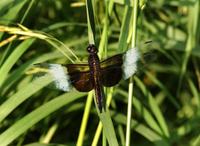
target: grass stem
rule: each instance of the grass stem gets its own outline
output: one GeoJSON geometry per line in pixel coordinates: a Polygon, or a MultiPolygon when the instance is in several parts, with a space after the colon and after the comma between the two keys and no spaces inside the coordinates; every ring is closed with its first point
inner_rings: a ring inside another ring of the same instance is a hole
{"type": "MultiPolygon", "coordinates": [[[[131,129],[131,121],[132,109],[132,105],[133,89],[133,79],[131,76],[129,84],[128,104],[127,115],[127,120],[126,135],[126,146],[130,146],[131,129]]],[[[133,19],[132,25],[133,29],[132,30],[132,41],[131,48],[134,48],[136,45],[136,30],[137,18],[137,14],[138,0],[134,0],[133,13],[133,17],[132,21],[133,19]]]]}

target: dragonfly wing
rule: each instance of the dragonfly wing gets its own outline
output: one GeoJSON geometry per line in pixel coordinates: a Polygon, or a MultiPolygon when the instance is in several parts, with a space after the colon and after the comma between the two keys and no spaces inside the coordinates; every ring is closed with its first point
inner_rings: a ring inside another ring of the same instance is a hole
{"type": "Polygon", "coordinates": [[[72,85],[79,91],[82,92],[87,92],[93,89],[93,81],[89,70],[89,66],[86,64],[68,64],[66,65],[68,72],[72,85]]]}
{"type": "Polygon", "coordinates": [[[101,80],[103,85],[107,87],[110,87],[115,85],[118,84],[122,77],[122,69],[119,67],[112,66],[108,66],[108,67],[102,69],[101,72],[101,80]]]}
{"type": "Polygon", "coordinates": [[[119,55],[116,55],[105,60],[101,62],[101,80],[103,85],[107,87],[110,87],[115,85],[118,84],[122,77],[122,71],[123,73],[121,66],[122,68],[123,60],[123,55],[121,54],[117,54],[119,55]]]}
{"type": "Polygon", "coordinates": [[[55,82],[55,86],[59,89],[63,90],[64,91],[70,91],[71,89],[70,78],[67,73],[66,68],[65,69],[62,65],[56,64],[50,64],[50,73],[51,73],[53,77],[55,82]]]}
{"type": "Polygon", "coordinates": [[[132,75],[136,73],[137,69],[137,63],[140,57],[140,54],[137,48],[132,48],[128,50],[128,52],[127,50],[123,56],[123,62],[122,66],[123,74],[123,79],[127,79],[131,77],[132,75]]]}
{"type": "Polygon", "coordinates": [[[121,67],[123,63],[123,54],[118,54],[116,55],[115,55],[111,57],[107,58],[109,59],[103,60],[100,64],[101,68],[105,68],[109,66],[114,66],[118,67],[116,66],[121,67]]]}
{"type": "Polygon", "coordinates": [[[71,86],[70,79],[67,73],[67,71],[65,67],[59,64],[50,64],[44,63],[40,63],[35,65],[28,71],[27,70],[27,74],[33,74],[35,78],[36,77],[43,77],[41,76],[49,75],[52,79],[53,80],[51,84],[49,86],[50,88],[54,88],[67,92],[71,90],[71,86]]]}
{"type": "Polygon", "coordinates": [[[109,58],[101,62],[101,76],[102,82],[104,86],[109,87],[116,85],[121,79],[121,78],[126,79],[130,78],[137,70],[137,63],[140,57],[140,55],[137,49],[135,48],[131,48],[123,54],[119,54],[109,58]]]}

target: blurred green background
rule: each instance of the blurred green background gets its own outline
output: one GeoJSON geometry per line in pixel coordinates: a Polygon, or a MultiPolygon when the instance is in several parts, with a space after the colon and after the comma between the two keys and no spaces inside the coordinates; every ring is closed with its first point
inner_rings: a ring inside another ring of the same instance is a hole
{"type": "MultiPolygon", "coordinates": [[[[77,62],[77,58],[81,61],[87,61],[88,54],[85,49],[88,45],[88,25],[85,1],[51,0],[40,1],[38,0],[0,0],[0,123],[0,146],[9,145],[21,146],[19,145],[35,146],[52,145],[52,146],[61,145],[72,146],[77,144],[82,118],[87,97],[87,93],[79,93],[74,91],[67,93],[43,87],[47,85],[49,81],[45,79],[32,80],[32,76],[25,74],[26,71],[30,69],[32,65],[40,62],[65,63],[77,62]]],[[[137,145],[140,146],[200,146],[200,74],[199,69],[200,47],[199,0],[171,0],[167,1],[159,0],[140,0],[138,5],[137,28],[137,42],[136,44],[141,52],[145,53],[144,58],[149,59],[145,61],[138,66],[138,72],[134,78],[134,89],[131,140],[131,146],[137,145]]],[[[95,36],[95,42],[99,49],[102,58],[123,52],[130,46],[131,39],[133,7],[134,1],[112,0],[108,1],[95,0],[93,10],[94,10],[95,36]]],[[[128,80],[126,81],[121,81],[119,85],[107,90],[106,96],[112,96],[110,111],[119,145],[125,145],[126,121],[128,89],[128,80]]],[[[83,146],[90,146],[94,140],[99,120],[94,104],[92,103],[84,137],[82,138],[83,146]]],[[[104,140],[105,137],[101,135],[97,145],[105,145],[104,140]]]]}

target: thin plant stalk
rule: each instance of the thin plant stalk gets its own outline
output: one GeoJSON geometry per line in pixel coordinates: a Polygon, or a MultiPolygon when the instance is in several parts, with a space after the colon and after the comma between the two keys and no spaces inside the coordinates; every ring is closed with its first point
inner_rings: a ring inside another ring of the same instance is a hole
{"type": "MultiPolygon", "coordinates": [[[[130,146],[131,129],[131,121],[132,109],[132,105],[133,89],[133,79],[132,77],[130,78],[129,87],[128,103],[127,116],[127,120],[126,135],[126,146],[130,146]]],[[[137,47],[136,46],[136,30],[137,14],[138,0],[134,0],[133,13],[133,19],[132,26],[133,24],[132,28],[133,27],[132,31],[133,29],[132,34],[132,41],[131,48],[137,47]]]]}
{"type": "Polygon", "coordinates": [[[82,146],[83,144],[84,137],[87,124],[89,116],[91,106],[93,97],[93,92],[89,92],[87,99],[85,108],[81,124],[81,128],[80,129],[78,138],[77,143],[76,145],[78,146],[82,146]]]}
{"type": "MultiPolygon", "coordinates": [[[[93,97],[93,92],[89,92],[87,99],[85,108],[82,121],[77,142],[77,146],[82,146],[83,144],[83,142],[85,134],[87,124],[89,116],[91,106],[93,97]]],[[[86,6],[87,18],[88,30],[88,34],[89,44],[94,44],[95,40],[95,35],[94,37],[95,33],[94,18],[93,10],[92,1],[88,0],[86,0],[86,6]]]]}

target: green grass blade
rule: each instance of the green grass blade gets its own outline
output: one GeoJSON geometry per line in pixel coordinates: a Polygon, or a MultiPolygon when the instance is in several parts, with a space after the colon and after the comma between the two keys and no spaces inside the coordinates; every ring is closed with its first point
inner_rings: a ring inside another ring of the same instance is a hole
{"type": "Polygon", "coordinates": [[[87,17],[88,29],[88,33],[89,43],[91,44],[95,44],[95,23],[94,18],[93,5],[93,1],[90,0],[86,0],[86,7],[87,17]]]}
{"type": "Polygon", "coordinates": [[[26,86],[22,88],[17,92],[13,95],[6,101],[0,106],[0,122],[6,117],[18,106],[32,95],[42,88],[47,85],[52,81],[51,78],[47,78],[50,76],[44,76],[46,77],[39,78],[34,81],[26,86]]]}
{"type": "Polygon", "coordinates": [[[107,140],[109,144],[109,146],[117,146],[119,145],[117,140],[116,135],[113,124],[111,117],[108,110],[105,112],[103,112],[100,114],[99,115],[101,121],[103,126],[103,130],[107,140]]]}
{"type": "MultiPolygon", "coordinates": [[[[90,92],[88,95],[87,102],[86,100],[86,105],[85,107],[83,116],[80,129],[77,142],[77,146],[82,146],[83,144],[84,137],[85,135],[86,127],[88,122],[89,114],[92,102],[93,92],[90,92]]],[[[94,20],[93,5],[93,1],[87,0],[86,1],[86,6],[87,20],[88,30],[88,34],[89,44],[95,44],[95,24],[94,20]]]]}
{"type": "Polygon", "coordinates": [[[199,1],[197,0],[194,3],[194,5],[190,6],[188,10],[189,10],[188,19],[188,36],[186,45],[185,50],[185,55],[183,59],[181,69],[179,81],[177,93],[178,96],[179,94],[183,78],[186,72],[187,66],[189,59],[190,56],[192,51],[196,44],[196,36],[199,34],[197,34],[199,14],[199,1]]]}
{"type": "Polygon", "coordinates": [[[118,49],[122,51],[125,51],[127,48],[128,47],[127,40],[129,33],[130,30],[129,29],[130,27],[129,26],[131,22],[131,19],[130,19],[132,15],[133,9],[131,7],[125,6],[125,10],[123,19],[121,28],[121,32],[119,37],[119,41],[117,42],[119,42],[118,49]]]}
{"type": "Polygon", "coordinates": [[[32,59],[21,65],[16,69],[10,73],[8,77],[5,81],[0,90],[1,91],[1,95],[3,95],[8,89],[9,91],[9,88],[21,78],[27,70],[27,69],[31,67],[31,65],[47,61],[53,59],[59,58],[63,56],[62,54],[56,51],[57,52],[48,53],[32,59]]]}
{"type": "Polygon", "coordinates": [[[155,100],[149,92],[149,98],[148,96],[149,100],[149,104],[151,109],[153,113],[156,118],[156,119],[158,122],[162,131],[163,131],[163,135],[167,137],[171,137],[170,136],[169,132],[168,127],[165,120],[163,115],[162,114],[162,113],[155,100]]]}
{"type": "Polygon", "coordinates": [[[147,96],[150,108],[156,118],[156,119],[158,122],[160,126],[162,131],[163,131],[163,134],[161,135],[168,137],[169,137],[169,132],[168,127],[164,118],[164,116],[163,116],[158,104],[157,103],[150,92],[149,90],[148,92],[145,86],[141,80],[139,78],[135,77],[134,78],[136,83],[142,91],[145,96],[147,96]]]}
{"type": "Polygon", "coordinates": [[[1,11],[0,11],[1,17],[1,21],[2,19],[4,23],[4,24],[8,24],[8,22],[6,23],[4,22],[5,20],[9,21],[13,21],[15,19],[22,8],[26,3],[28,0],[23,0],[19,1],[16,1],[18,2],[12,1],[8,1],[4,2],[6,1],[1,1],[0,4],[0,10],[1,10],[5,10],[2,8],[8,7],[10,7],[6,13],[1,11]],[[10,5],[14,5],[11,7],[8,6],[10,5]],[[3,16],[2,14],[3,12],[3,16]]]}
{"type": "Polygon", "coordinates": [[[49,115],[51,113],[55,111],[65,105],[72,102],[77,99],[83,96],[84,94],[79,93],[75,92],[71,92],[66,94],[65,94],[58,97],[48,102],[35,110],[21,119],[0,135],[1,146],[5,146],[9,144],[19,136],[22,134],[42,119],[49,115]]]}
{"type": "Polygon", "coordinates": [[[179,103],[177,102],[173,95],[172,96],[168,89],[163,85],[165,84],[163,84],[155,77],[150,73],[149,72],[145,72],[147,75],[158,87],[164,91],[169,99],[178,110],[180,107],[179,103]]]}
{"type": "MultiPolygon", "coordinates": [[[[149,126],[150,127],[154,130],[161,135],[163,134],[161,133],[163,133],[158,124],[151,113],[148,110],[145,106],[143,106],[141,102],[135,97],[133,97],[133,105],[141,117],[144,118],[144,119],[149,126]]],[[[126,97],[128,96],[127,93],[122,90],[118,90],[118,91],[122,96],[126,97]]]]}
{"type": "MultiPolygon", "coordinates": [[[[138,133],[143,136],[147,139],[155,144],[155,145],[160,146],[160,145],[165,146],[169,146],[169,143],[161,136],[151,129],[144,125],[132,119],[131,124],[131,128],[138,133]]],[[[114,121],[118,121],[116,122],[124,125],[126,125],[126,116],[122,114],[119,113],[114,116],[114,121]]]]}
{"type": "Polygon", "coordinates": [[[194,104],[198,107],[199,110],[200,106],[200,97],[199,92],[193,81],[189,78],[188,79],[188,84],[189,86],[194,99],[192,100],[194,100],[194,104]]]}
{"type": "Polygon", "coordinates": [[[2,84],[5,80],[10,70],[18,60],[23,54],[32,44],[34,41],[34,39],[29,39],[24,41],[19,45],[17,45],[19,46],[15,48],[15,49],[6,60],[5,62],[0,69],[0,77],[1,75],[0,82],[0,86],[1,88],[2,84]]]}
{"type": "Polygon", "coordinates": [[[83,142],[84,138],[87,125],[88,120],[91,107],[93,99],[93,92],[89,92],[91,93],[88,93],[86,104],[84,111],[82,120],[80,129],[78,137],[77,144],[75,145],[79,146],[82,146],[83,144],[83,142]]]}
{"type": "MultiPolygon", "coordinates": [[[[132,104],[134,99],[133,94],[133,78],[131,77],[129,81],[128,98],[127,116],[127,120],[126,135],[126,146],[130,146],[131,138],[130,139],[131,135],[131,127],[132,111],[132,104]]],[[[137,23],[137,18],[138,6],[138,2],[140,1],[136,0],[134,2],[134,4],[132,13],[133,18],[132,19],[132,23],[129,23],[133,25],[132,26],[128,27],[132,29],[132,33],[131,48],[135,48],[136,46],[136,40],[137,36],[136,38],[137,31],[136,27],[137,23]]]]}

